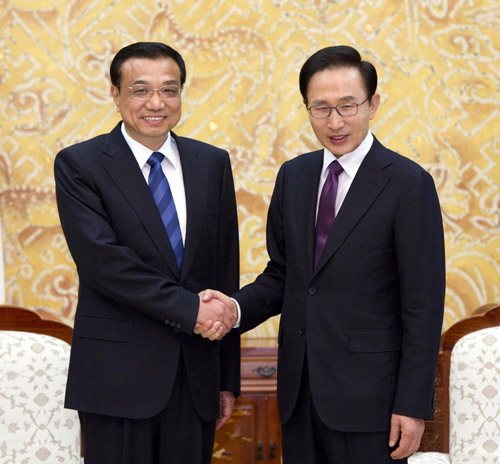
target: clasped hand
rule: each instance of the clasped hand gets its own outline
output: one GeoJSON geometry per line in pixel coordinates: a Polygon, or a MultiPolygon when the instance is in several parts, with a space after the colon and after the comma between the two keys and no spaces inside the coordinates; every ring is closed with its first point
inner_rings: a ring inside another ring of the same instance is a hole
{"type": "Polygon", "coordinates": [[[194,333],[199,334],[203,337],[212,340],[220,340],[233,328],[237,321],[237,310],[235,302],[229,296],[217,291],[209,289],[199,293],[200,299],[200,305],[196,324],[194,329],[194,333]]]}

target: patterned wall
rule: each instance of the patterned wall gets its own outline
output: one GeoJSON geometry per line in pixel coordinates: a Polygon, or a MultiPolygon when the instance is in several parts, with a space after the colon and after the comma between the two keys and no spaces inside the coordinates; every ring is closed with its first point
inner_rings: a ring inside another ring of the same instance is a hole
{"type": "MultiPolygon", "coordinates": [[[[307,57],[319,48],[333,44],[352,44],[379,68],[381,105],[371,128],[383,143],[420,163],[432,173],[438,188],[444,216],[447,252],[446,327],[486,302],[500,302],[500,5],[495,0],[69,0],[0,0],[0,200],[7,302],[33,308],[71,323],[77,297],[76,274],[59,225],[54,196],[53,159],[60,148],[109,130],[119,121],[109,94],[108,68],[111,58],[122,46],[138,40],[165,41],[181,51],[187,61],[188,77],[183,101],[184,115],[176,132],[224,147],[231,153],[239,206],[243,284],[250,281],[265,267],[265,216],[278,167],[285,160],[318,147],[298,92],[298,71],[307,57]]],[[[273,319],[250,334],[255,337],[275,336],[278,322],[273,319]]]]}

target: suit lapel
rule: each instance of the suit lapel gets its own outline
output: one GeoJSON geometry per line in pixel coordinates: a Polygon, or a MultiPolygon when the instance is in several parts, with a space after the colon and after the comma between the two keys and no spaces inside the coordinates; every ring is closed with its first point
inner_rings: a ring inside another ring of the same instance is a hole
{"type": "Polygon", "coordinates": [[[295,203],[298,206],[295,208],[296,214],[296,229],[298,237],[297,243],[305,245],[301,250],[305,254],[305,263],[309,266],[307,270],[309,274],[313,270],[315,235],[315,224],[318,189],[323,161],[323,150],[319,150],[307,156],[305,164],[300,167],[300,171],[296,173],[296,177],[294,181],[295,203]]]}
{"type": "Polygon", "coordinates": [[[382,191],[390,179],[390,174],[383,169],[392,162],[385,154],[387,150],[374,138],[374,143],[362,163],[353,181],[346,197],[332,226],[330,233],[315,271],[316,274],[331,257],[361,219],[382,191]]]}
{"type": "Polygon", "coordinates": [[[179,276],[176,260],[164,226],[153,198],[139,166],[133,154],[121,133],[120,124],[118,124],[108,137],[102,149],[106,156],[103,163],[105,168],[121,192],[143,223],[147,232],[174,275],[179,276]]]}
{"type": "Polygon", "coordinates": [[[187,275],[193,262],[198,244],[203,223],[204,212],[206,207],[208,183],[208,173],[205,163],[201,162],[202,158],[199,155],[199,148],[194,145],[190,139],[179,137],[172,133],[177,144],[182,165],[186,202],[187,213],[186,236],[181,276],[181,280],[187,275]]]}

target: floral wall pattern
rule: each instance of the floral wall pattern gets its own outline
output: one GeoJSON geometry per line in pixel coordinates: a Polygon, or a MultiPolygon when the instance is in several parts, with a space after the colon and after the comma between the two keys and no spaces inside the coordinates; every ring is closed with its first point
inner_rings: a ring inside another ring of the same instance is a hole
{"type": "MultiPolygon", "coordinates": [[[[283,161],[318,147],[298,91],[298,73],[304,60],[317,49],[334,44],[355,45],[379,70],[381,105],[371,129],[383,143],[420,163],[433,175],[440,195],[446,236],[447,278],[445,328],[483,304],[500,300],[500,6],[496,0],[42,0],[0,0],[0,221],[4,251],[6,302],[36,309],[41,314],[71,323],[77,299],[76,273],[59,225],[54,195],[53,160],[60,148],[110,130],[119,120],[109,93],[108,67],[113,56],[123,46],[138,40],[164,41],[181,51],[187,63],[188,78],[183,95],[183,117],[176,132],[227,148],[231,155],[239,206],[241,249],[241,284],[252,281],[266,264],[265,233],[266,212],[277,171],[283,161]]],[[[248,337],[274,337],[277,332],[277,317],[251,332],[248,337]]]]}

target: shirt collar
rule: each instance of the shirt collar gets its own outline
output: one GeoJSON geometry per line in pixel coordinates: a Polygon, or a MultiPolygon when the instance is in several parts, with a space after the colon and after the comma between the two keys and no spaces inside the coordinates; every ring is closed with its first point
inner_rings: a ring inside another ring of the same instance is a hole
{"type": "MultiPolygon", "coordinates": [[[[125,126],[122,122],[121,131],[126,141],[134,155],[139,165],[142,169],[147,162],[153,151],[135,140],[126,132],[125,126]]],[[[157,151],[162,153],[170,162],[175,169],[177,166],[177,161],[174,150],[175,141],[171,135],[169,130],[167,138],[162,146],[157,151]]]]}
{"type": "Polygon", "coordinates": [[[372,132],[368,131],[367,135],[358,147],[354,151],[337,158],[326,148],[324,150],[324,157],[322,175],[324,175],[329,165],[332,161],[337,160],[344,170],[345,173],[349,175],[349,177],[354,178],[362,162],[372,146],[374,138],[372,132]]]}

